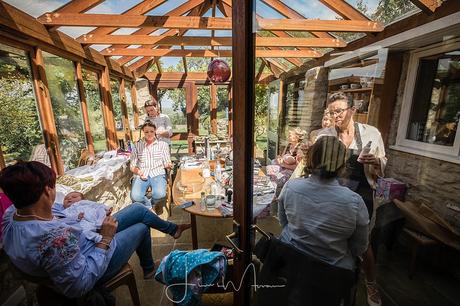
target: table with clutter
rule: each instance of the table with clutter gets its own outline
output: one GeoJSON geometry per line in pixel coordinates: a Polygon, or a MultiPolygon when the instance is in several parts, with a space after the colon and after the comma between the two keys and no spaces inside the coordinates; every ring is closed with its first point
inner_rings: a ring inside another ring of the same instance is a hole
{"type": "MultiPolygon", "coordinates": [[[[223,159],[209,160],[205,158],[185,157],[182,160],[173,185],[172,192],[174,204],[180,207],[185,203],[192,201],[195,203],[182,209],[190,214],[192,229],[192,245],[194,249],[198,248],[197,225],[196,216],[211,218],[233,218],[233,168],[223,159]]],[[[261,168],[256,165],[254,169],[254,183],[253,214],[254,218],[262,217],[273,200],[276,188],[276,185],[270,181],[269,177],[265,175],[261,168]]]]}

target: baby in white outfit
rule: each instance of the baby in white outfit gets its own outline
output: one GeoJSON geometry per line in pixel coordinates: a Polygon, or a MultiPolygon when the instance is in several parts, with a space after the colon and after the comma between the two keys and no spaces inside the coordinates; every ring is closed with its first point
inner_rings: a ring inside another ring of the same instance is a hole
{"type": "Polygon", "coordinates": [[[97,243],[101,241],[102,237],[98,232],[106,216],[110,215],[113,209],[103,204],[87,200],[84,200],[82,192],[71,192],[65,196],[63,203],[63,210],[61,210],[58,216],[65,218],[70,221],[76,221],[82,229],[87,239],[91,240],[97,243]]]}

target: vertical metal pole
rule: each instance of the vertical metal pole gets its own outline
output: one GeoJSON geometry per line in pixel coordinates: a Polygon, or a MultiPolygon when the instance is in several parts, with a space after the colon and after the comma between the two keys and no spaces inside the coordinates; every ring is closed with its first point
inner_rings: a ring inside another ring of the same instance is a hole
{"type": "Polygon", "coordinates": [[[234,282],[237,286],[241,283],[240,289],[234,293],[234,305],[250,305],[252,283],[250,273],[244,273],[251,262],[251,243],[253,164],[254,106],[254,59],[255,35],[253,31],[253,15],[255,7],[253,0],[232,0],[232,35],[233,75],[232,79],[233,85],[233,103],[234,135],[233,139],[234,157],[234,216],[235,226],[234,231],[237,235],[239,247],[244,252],[235,260],[234,273],[234,282]]]}

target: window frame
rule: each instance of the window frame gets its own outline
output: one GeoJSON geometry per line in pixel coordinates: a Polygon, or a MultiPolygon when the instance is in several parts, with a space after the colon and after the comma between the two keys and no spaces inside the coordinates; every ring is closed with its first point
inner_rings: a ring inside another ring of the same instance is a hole
{"type": "MultiPolygon", "coordinates": [[[[42,137],[50,159],[53,168],[53,160],[56,156],[51,156],[50,151],[53,152],[49,145],[47,140],[46,129],[44,125],[43,111],[40,99],[38,92],[40,89],[36,87],[36,83],[34,79],[36,78],[34,69],[33,56],[34,49],[30,46],[26,44],[12,40],[0,34],[0,38],[2,39],[1,44],[24,51],[24,52],[27,57],[31,75],[31,81],[34,98],[42,137]]],[[[0,145],[0,171],[6,167],[6,162],[5,158],[4,153],[0,145]]]]}
{"type": "Polygon", "coordinates": [[[453,51],[460,48],[460,39],[457,39],[415,50],[410,53],[407,76],[404,90],[403,99],[397,132],[396,142],[396,146],[390,146],[390,148],[410,153],[456,163],[460,163],[460,129],[457,129],[453,146],[446,146],[435,144],[426,143],[408,139],[407,136],[411,112],[414,101],[413,101],[420,61],[422,58],[434,55],[453,51]]]}

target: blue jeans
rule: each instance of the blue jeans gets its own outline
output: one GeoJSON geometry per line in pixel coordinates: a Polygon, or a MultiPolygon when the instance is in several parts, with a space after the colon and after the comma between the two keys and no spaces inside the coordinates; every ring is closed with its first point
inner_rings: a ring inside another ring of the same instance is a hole
{"type": "Polygon", "coordinates": [[[105,273],[99,281],[101,283],[105,282],[118,273],[127,262],[135,251],[140,259],[140,265],[146,273],[154,268],[154,262],[152,256],[152,248],[151,244],[150,227],[173,236],[177,229],[177,225],[173,223],[163,220],[140,203],[134,203],[114,214],[114,217],[118,222],[117,232],[114,237],[116,244],[116,248],[105,273]]]}
{"type": "Polygon", "coordinates": [[[157,203],[166,197],[166,186],[167,182],[166,179],[166,175],[159,175],[154,177],[148,177],[148,179],[144,181],[138,176],[135,177],[132,187],[131,194],[131,198],[133,202],[138,202],[143,204],[149,208],[157,203]],[[149,186],[151,187],[152,191],[152,198],[150,201],[145,195],[145,194],[149,186]]]}

